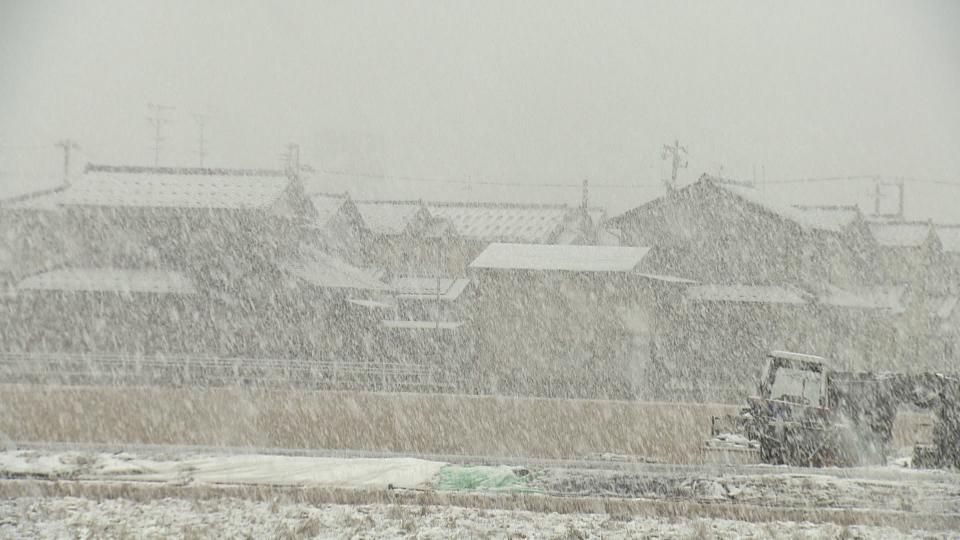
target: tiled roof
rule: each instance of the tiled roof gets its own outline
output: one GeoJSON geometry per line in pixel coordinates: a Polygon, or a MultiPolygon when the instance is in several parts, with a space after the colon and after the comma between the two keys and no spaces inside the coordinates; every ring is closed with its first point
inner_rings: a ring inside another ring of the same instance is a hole
{"type": "Polygon", "coordinates": [[[50,290],[131,293],[174,294],[188,295],[197,293],[192,283],[185,275],[175,271],[152,269],[86,268],[71,268],[54,270],[26,278],[16,286],[20,290],[46,291],[50,290]]]}
{"type": "Polygon", "coordinates": [[[428,206],[432,216],[445,219],[452,223],[459,235],[470,240],[534,243],[549,243],[554,235],[560,230],[570,211],[569,207],[559,206],[481,204],[428,203],[428,206]]]}
{"type": "Polygon", "coordinates": [[[711,284],[692,286],[686,289],[686,294],[689,299],[701,302],[767,303],[776,304],[806,304],[807,300],[803,293],[791,287],[784,286],[724,285],[711,284]]]}
{"type": "Polygon", "coordinates": [[[869,226],[870,230],[879,245],[886,247],[919,247],[926,241],[930,233],[930,224],[923,223],[873,222],[869,226]]]}
{"type": "Polygon", "coordinates": [[[375,278],[373,272],[353,266],[337,257],[313,249],[308,251],[296,260],[288,261],[284,266],[290,273],[312,285],[324,288],[335,288],[363,290],[384,290],[388,288],[386,284],[375,278]]]}
{"type": "Polygon", "coordinates": [[[470,264],[470,268],[487,269],[550,270],[588,272],[632,272],[639,264],[650,249],[646,247],[555,245],[495,243],[490,245],[470,264]]]}
{"type": "Polygon", "coordinates": [[[152,172],[94,171],[86,172],[83,177],[63,192],[60,202],[65,205],[86,206],[169,208],[264,209],[272,205],[283,197],[290,180],[282,176],[269,176],[210,174],[187,174],[152,172]]]}

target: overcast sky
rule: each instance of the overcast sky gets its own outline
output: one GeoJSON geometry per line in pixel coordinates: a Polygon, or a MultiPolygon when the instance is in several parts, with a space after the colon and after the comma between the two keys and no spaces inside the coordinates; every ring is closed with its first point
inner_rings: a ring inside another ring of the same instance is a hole
{"type": "MultiPolygon", "coordinates": [[[[153,164],[153,141],[146,103],[173,105],[161,152],[162,165],[197,165],[198,127],[192,114],[206,114],[207,166],[277,167],[285,143],[301,143],[304,162],[318,167],[364,173],[477,182],[577,184],[585,177],[595,184],[593,199],[618,211],[656,195],[666,170],[660,147],[678,138],[689,150],[689,168],[681,173],[685,183],[707,171],[752,180],[876,174],[960,182],[960,1],[695,2],[447,1],[407,2],[74,1],[0,0],[0,178],[5,191],[28,189],[53,179],[32,172],[57,170],[60,161],[52,143],[69,136],[83,147],[81,160],[110,163],[153,164]],[[637,188],[601,188],[601,184],[633,185],[637,188]]],[[[356,191],[359,196],[464,197],[577,202],[579,189],[465,185],[361,177],[323,187],[356,191]]],[[[908,186],[908,209],[911,216],[960,221],[960,187],[908,186]]],[[[790,197],[841,193],[837,183],[794,186],[790,197]]],[[[844,189],[864,198],[872,191],[868,182],[844,189]]]]}

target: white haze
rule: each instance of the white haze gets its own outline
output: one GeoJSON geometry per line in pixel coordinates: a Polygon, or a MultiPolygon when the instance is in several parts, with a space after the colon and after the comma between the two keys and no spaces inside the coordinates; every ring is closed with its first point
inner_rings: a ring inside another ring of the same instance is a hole
{"type": "MultiPolygon", "coordinates": [[[[511,187],[498,184],[578,184],[585,178],[593,182],[592,200],[616,213],[658,195],[667,170],[659,152],[664,143],[678,139],[690,149],[689,167],[680,173],[684,183],[706,172],[756,180],[876,174],[960,183],[960,4],[954,1],[872,2],[377,2],[103,1],[93,2],[4,0],[0,12],[0,195],[56,184],[61,158],[52,143],[71,136],[83,147],[78,162],[153,164],[153,147],[146,103],[173,105],[160,163],[195,166],[198,131],[192,113],[207,114],[207,166],[277,167],[284,144],[301,143],[304,162],[318,168],[370,175],[316,179],[319,188],[365,196],[577,202],[578,187],[511,187]],[[422,181],[422,177],[474,183],[469,185],[422,181]]],[[[960,186],[908,184],[906,203],[909,217],[960,221],[955,203],[960,186]]],[[[784,185],[773,190],[787,201],[824,203],[871,202],[871,182],[784,185]]]]}

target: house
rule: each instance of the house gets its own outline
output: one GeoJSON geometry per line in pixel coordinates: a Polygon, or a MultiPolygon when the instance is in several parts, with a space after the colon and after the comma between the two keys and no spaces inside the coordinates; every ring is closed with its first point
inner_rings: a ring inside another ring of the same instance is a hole
{"type": "Polygon", "coordinates": [[[876,261],[883,283],[908,284],[928,293],[941,293],[950,288],[949,275],[949,263],[937,230],[930,222],[878,221],[869,223],[869,229],[878,247],[876,261]]]}
{"type": "Polygon", "coordinates": [[[645,399],[652,393],[649,384],[662,306],[672,303],[690,281],[681,278],[640,272],[639,268],[650,250],[645,247],[594,246],[492,243],[470,264],[471,278],[476,280],[479,298],[475,319],[479,334],[478,355],[473,368],[468,372],[476,387],[497,393],[557,397],[631,399],[645,399]]]}
{"type": "Polygon", "coordinates": [[[680,274],[707,283],[739,283],[760,284],[803,283],[816,284],[825,282],[844,284],[869,282],[872,267],[861,237],[864,231],[859,212],[852,209],[800,208],[778,203],[753,188],[704,175],[697,182],[607,220],[607,228],[618,229],[622,245],[651,245],[653,250],[646,262],[650,271],[668,274],[680,274]]]}
{"type": "Polygon", "coordinates": [[[355,355],[357,347],[342,336],[357,329],[346,326],[355,320],[349,298],[385,290],[386,285],[334,253],[344,245],[330,242],[342,228],[362,229],[356,209],[345,197],[307,197],[298,179],[275,171],[88,166],[83,177],[64,190],[31,200],[31,206],[48,205],[65,216],[67,228],[77,236],[78,255],[50,271],[18,280],[16,305],[9,315],[15,320],[27,321],[26,313],[54,317],[36,327],[55,329],[65,326],[94,329],[89,338],[56,344],[44,339],[19,341],[29,347],[74,346],[84,351],[141,352],[147,354],[194,352],[229,356],[306,357],[324,354],[355,355]],[[94,320],[93,327],[55,319],[59,316],[94,320]],[[123,313],[145,313],[157,319],[156,325],[123,313]],[[112,319],[100,313],[107,306],[112,319]]]}

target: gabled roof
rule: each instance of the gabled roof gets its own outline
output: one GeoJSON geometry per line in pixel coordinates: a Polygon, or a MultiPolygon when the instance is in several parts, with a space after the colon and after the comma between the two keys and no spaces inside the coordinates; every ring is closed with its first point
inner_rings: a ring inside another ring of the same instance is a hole
{"type": "Polygon", "coordinates": [[[426,220],[431,216],[428,209],[420,203],[404,201],[360,201],[356,204],[366,226],[372,233],[384,235],[396,235],[404,233],[420,216],[426,220]]]}
{"type": "Polygon", "coordinates": [[[738,284],[730,285],[709,284],[692,286],[686,289],[686,294],[689,299],[700,302],[762,303],[777,304],[807,304],[807,299],[804,293],[792,287],[786,286],[754,285],[742,285],[738,284]]]}
{"type": "Polygon", "coordinates": [[[633,272],[649,251],[649,247],[597,246],[522,244],[492,243],[468,267],[478,269],[525,270],[591,272],[633,272]]]}
{"type": "Polygon", "coordinates": [[[317,215],[313,220],[314,225],[321,228],[327,225],[341,210],[347,203],[349,199],[344,195],[320,193],[313,193],[308,196],[317,215]]]}
{"type": "Polygon", "coordinates": [[[657,198],[612,218],[606,222],[611,226],[616,227],[631,215],[654,205],[663,205],[679,195],[694,193],[706,186],[739,199],[768,214],[795,224],[806,230],[841,232],[859,215],[859,211],[851,207],[800,207],[787,204],[749,185],[704,174],[697,182],[684,187],[675,193],[657,198]]]}
{"type": "Polygon", "coordinates": [[[291,274],[312,285],[323,288],[339,289],[372,290],[378,291],[388,289],[387,285],[375,277],[373,272],[353,266],[346,262],[336,257],[315,249],[307,249],[299,258],[285,262],[283,266],[291,274]]]}
{"type": "Polygon", "coordinates": [[[915,222],[873,222],[869,224],[869,228],[873,236],[879,245],[886,247],[918,247],[922,245],[927,241],[931,234],[931,227],[929,223],[915,222]]]}
{"type": "Polygon", "coordinates": [[[466,278],[442,278],[438,279],[434,277],[398,277],[392,284],[393,289],[397,292],[398,298],[412,300],[435,300],[438,295],[438,281],[439,283],[439,296],[441,300],[448,301],[454,300],[459,297],[469,284],[470,280],[466,278]]]}
{"type": "Polygon", "coordinates": [[[172,270],[152,269],[90,268],[68,268],[55,270],[32,276],[21,281],[17,286],[18,290],[31,291],[48,291],[138,293],[191,295],[197,292],[190,279],[181,273],[172,270]]]}
{"type": "Polygon", "coordinates": [[[936,226],[936,232],[944,252],[960,254],[960,225],[952,225],[948,226],[936,226]]]}
{"type": "Polygon", "coordinates": [[[63,192],[60,201],[62,205],[76,206],[163,208],[265,209],[284,198],[291,181],[288,177],[268,171],[240,171],[213,169],[184,169],[92,166],[88,168],[83,177],[63,192]]]}
{"type": "Polygon", "coordinates": [[[452,223],[459,235],[467,239],[494,242],[549,243],[561,229],[571,209],[564,205],[531,205],[480,203],[427,203],[432,216],[445,219],[452,223]]]}

